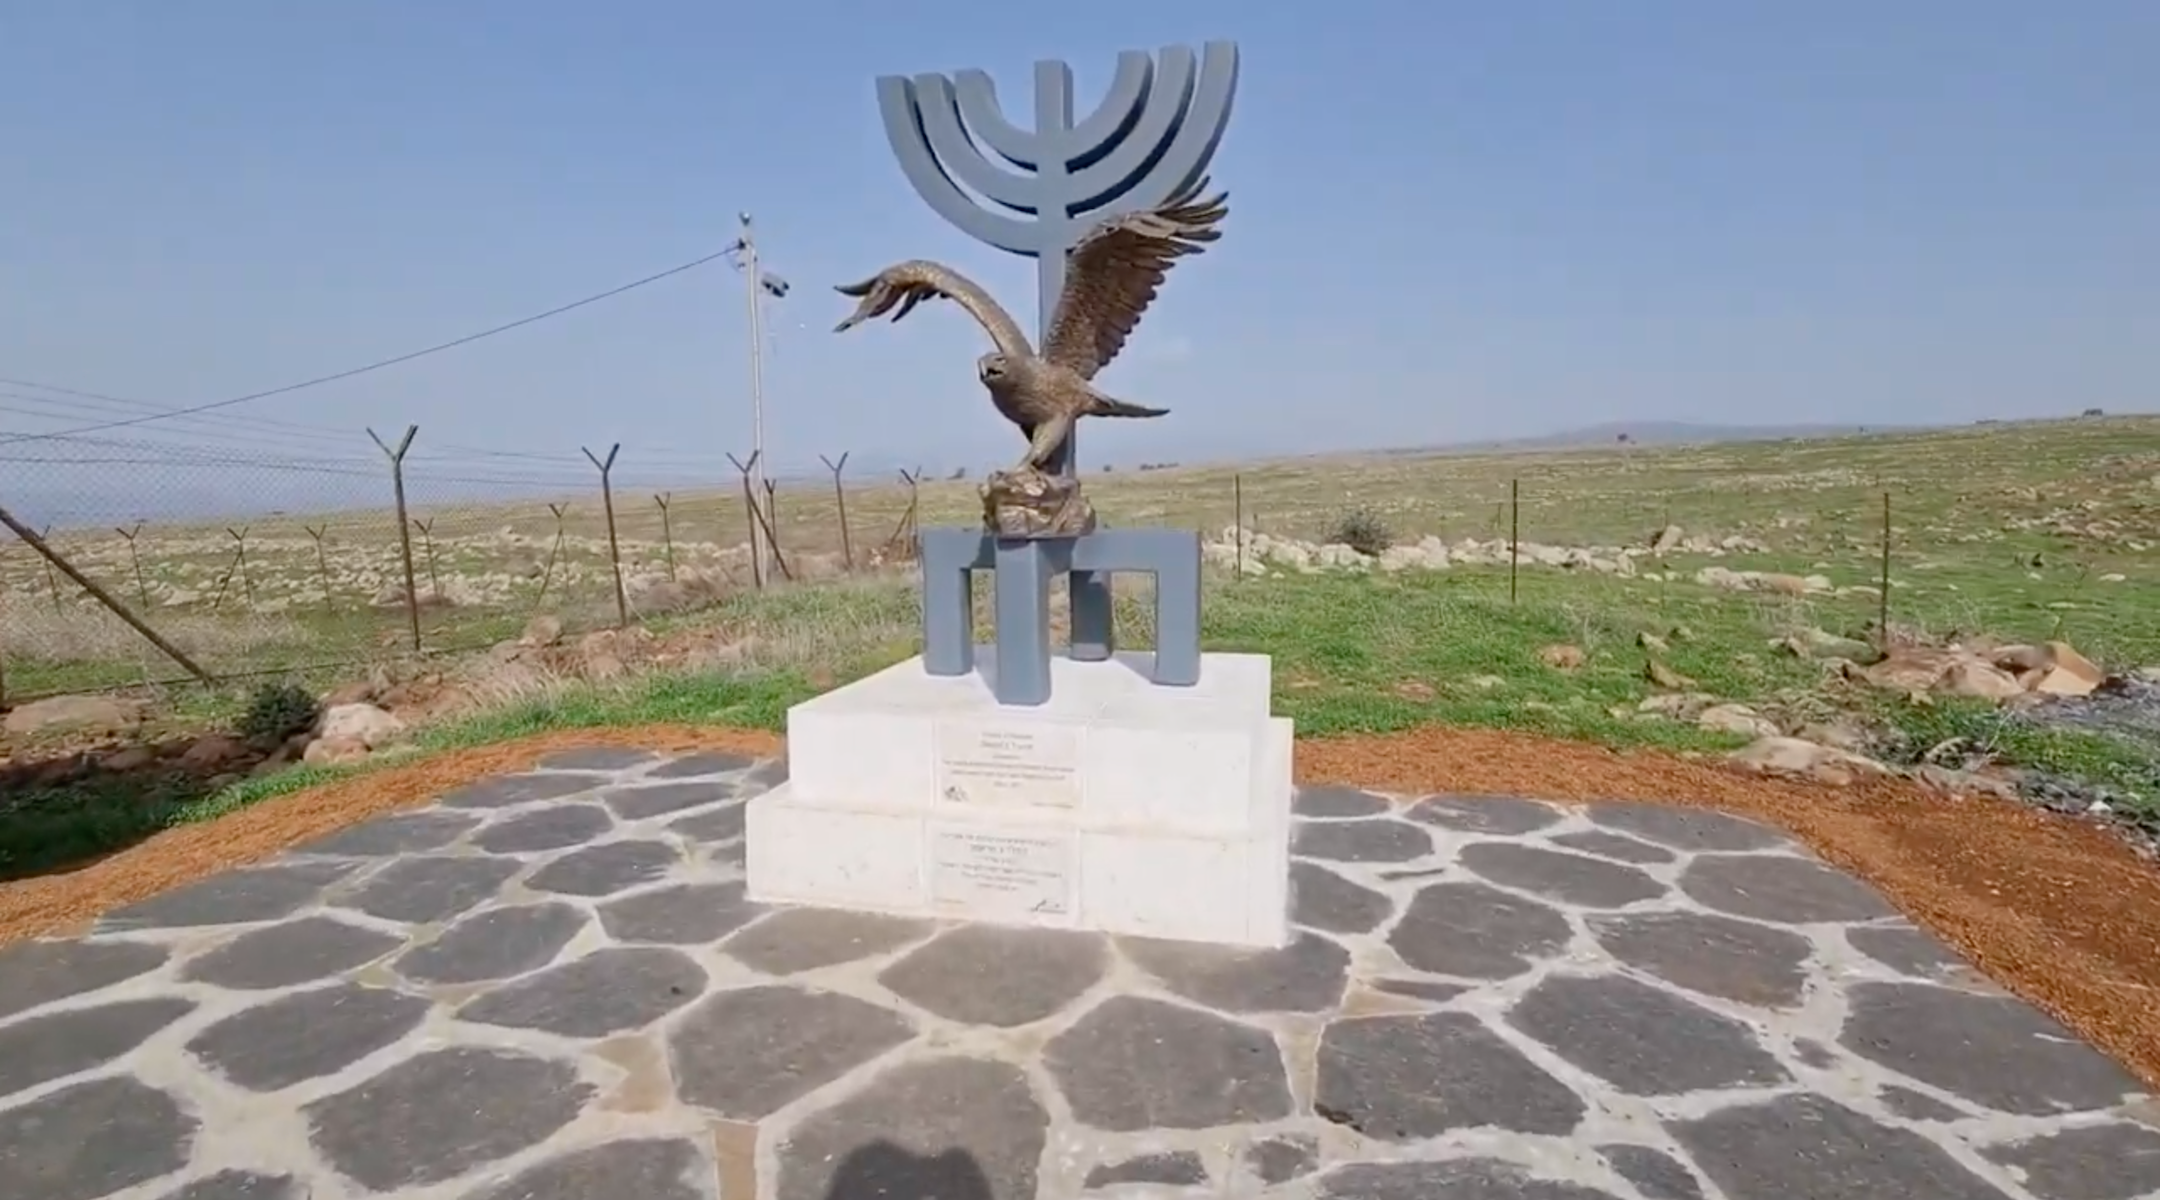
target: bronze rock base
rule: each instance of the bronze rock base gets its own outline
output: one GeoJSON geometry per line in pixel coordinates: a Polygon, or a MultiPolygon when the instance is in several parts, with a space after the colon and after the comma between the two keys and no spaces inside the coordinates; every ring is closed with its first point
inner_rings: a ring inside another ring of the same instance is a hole
{"type": "Polygon", "coordinates": [[[1096,531],[1096,517],[1091,505],[1083,495],[1077,478],[1048,475],[1038,470],[1024,468],[990,473],[979,489],[983,504],[985,530],[996,537],[1038,539],[1077,537],[1096,531]]]}

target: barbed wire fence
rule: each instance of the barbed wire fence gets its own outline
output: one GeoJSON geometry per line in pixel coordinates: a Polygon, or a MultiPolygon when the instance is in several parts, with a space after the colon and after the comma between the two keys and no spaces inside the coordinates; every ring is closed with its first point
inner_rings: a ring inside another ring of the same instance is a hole
{"type": "MultiPolygon", "coordinates": [[[[705,474],[704,487],[642,486],[622,445],[548,455],[454,447],[433,453],[417,425],[367,433],[368,447],[301,460],[238,450],[92,443],[7,455],[15,488],[37,500],[29,521],[0,508],[16,538],[0,552],[0,684],[16,702],[45,694],[197,679],[226,680],[371,662],[391,655],[474,651],[519,637],[535,616],[551,615],[572,635],[684,613],[740,591],[907,563],[921,522],[955,519],[966,481],[927,482],[922,468],[895,471],[897,485],[848,479],[849,452],[819,458],[826,480],[802,479],[753,502],[751,459],[721,454],[732,489],[704,462],[665,459],[646,473],[705,474]],[[767,561],[752,556],[750,528],[769,517],[767,561]],[[110,472],[122,466],[138,473],[117,500],[110,472]],[[940,488],[935,512],[926,514],[925,487],[940,488]]],[[[1401,534],[1484,544],[1484,565],[1504,565],[1512,600],[1527,560],[1594,534],[1550,508],[1553,480],[1516,478],[1486,506],[1424,515],[1401,534]]],[[[1266,512],[1268,493],[1234,472],[1221,478],[1222,504],[1178,514],[1212,540],[1230,535],[1238,577],[1260,563],[1262,535],[1320,543],[1342,540],[1339,523],[1356,501],[1266,512]]],[[[1675,497],[1651,492],[1602,509],[1597,525],[1610,541],[1641,541],[1674,524],[1675,497]]]]}
{"type": "Polygon", "coordinates": [[[0,542],[0,702],[151,684],[242,679],[366,663],[394,655],[468,652],[518,637],[535,616],[553,615],[567,635],[633,624],[704,606],[738,591],[898,562],[892,543],[858,553],[853,522],[885,512],[874,502],[849,521],[848,452],[822,459],[824,480],[770,481],[763,510],[726,486],[749,465],[738,457],[640,452],[607,441],[550,455],[456,445],[433,449],[419,426],[343,437],[341,447],[279,429],[270,440],[219,424],[211,444],[126,437],[49,438],[0,448],[0,516],[14,535],[0,542]],[[768,529],[769,562],[753,560],[749,524],[777,513],[768,529]]]}
{"type": "MultiPolygon", "coordinates": [[[[655,452],[592,437],[543,453],[435,443],[416,425],[356,434],[238,419],[194,428],[194,445],[134,436],[52,438],[0,447],[0,700],[16,703],[55,694],[204,680],[229,681],[484,649],[521,637],[536,617],[555,617],[564,638],[669,619],[749,591],[907,565],[919,527],[972,521],[973,481],[911,468],[850,471],[851,452],[821,453],[812,471],[783,472],[762,506],[755,502],[751,456],[655,452]],[[753,557],[751,529],[767,521],[768,558],[753,557]]],[[[1436,540],[1458,565],[1480,566],[1513,603],[1530,572],[1602,573],[1614,560],[1604,547],[1646,548],[1663,538],[1677,557],[1775,558],[1840,560],[1840,583],[1872,585],[1869,622],[1882,632],[1896,615],[1892,571],[1916,520],[1879,476],[1807,497],[1714,478],[1660,488],[1626,477],[1571,477],[1567,465],[1485,463],[1478,478],[1436,482],[1459,466],[1441,458],[1393,469],[1424,487],[1350,471],[1317,483],[1308,469],[1104,474],[1096,503],[1117,524],[1195,527],[1239,579],[1251,564],[1281,571],[1303,551],[1269,554],[1264,538],[1315,546],[1342,541],[1345,516],[1369,509],[1388,521],[1395,557],[1428,553],[1436,540]]],[[[1636,558],[1642,570],[1671,570],[1661,556],[1636,558]]]]}

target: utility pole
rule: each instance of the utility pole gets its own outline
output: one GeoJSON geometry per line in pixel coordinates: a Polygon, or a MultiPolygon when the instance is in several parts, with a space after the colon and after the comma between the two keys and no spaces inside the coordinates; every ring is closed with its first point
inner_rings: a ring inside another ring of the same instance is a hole
{"type": "Polygon", "coordinates": [[[752,504],[763,519],[752,522],[750,533],[753,556],[761,563],[768,563],[778,550],[768,545],[762,527],[773,519],[764,485],[765,466],[764,441],[763,353],[764,345],[761,295],[764,285],[753,231],[751,214],[746,211],[739,214],[741,232],[737,245],[746,282],[749,324],[753,446],[749,461],[752,504]]]}

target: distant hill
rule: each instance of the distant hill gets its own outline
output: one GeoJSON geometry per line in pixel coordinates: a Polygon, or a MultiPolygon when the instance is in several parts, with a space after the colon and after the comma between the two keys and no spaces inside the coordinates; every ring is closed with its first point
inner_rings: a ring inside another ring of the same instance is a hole
{"type": "Polygon", "coordinates": [[[1839,437],[1919,431],[1931,426],[1838,424],[1730,425],[1668,421],[1638,422],[1611,422],[1538,436],[1475,442],[1455,442],[1390,452],[1408,454],[1575,449],[1616,446],[1626,434],[1626,445],[1659,446],[1839,437]]]}

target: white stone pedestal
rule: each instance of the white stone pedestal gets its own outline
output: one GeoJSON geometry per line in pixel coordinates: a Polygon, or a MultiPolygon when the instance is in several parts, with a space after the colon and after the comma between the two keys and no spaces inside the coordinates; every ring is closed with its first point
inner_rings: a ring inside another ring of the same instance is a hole
{"type": "MultiPolygon", "coordinates": [[[[747,805],[747,893],[754,900],[1268,947],[1287,944],[1292,724],[1270,715],[1270,660],[1259,655],[1207,654],[1195,688],[1161,688],[1146,679],[1146,654],[1093,663],[1054,659],[1052,700],[1034,709],[998,705],[982,675],[931,677],[916,658],[796,706],[788,713],[789,780],[747,805]]],[[[985,670],[995,668],[988,647],[977,648],[985,670]]]]}

